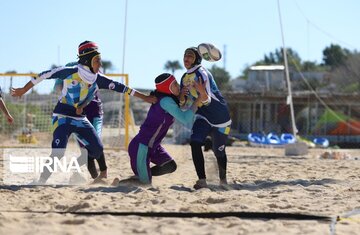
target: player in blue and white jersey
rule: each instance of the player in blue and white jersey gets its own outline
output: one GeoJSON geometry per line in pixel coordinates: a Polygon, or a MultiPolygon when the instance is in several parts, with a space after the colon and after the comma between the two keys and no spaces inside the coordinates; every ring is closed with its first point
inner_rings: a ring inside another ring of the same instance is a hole
{"type": "MultiPolygon", "coordinates": [[[[74,133],[81,137],[83,144],[92,158],[99,159],[103,154],[103,146],[101,141],[94,128],[86,117],[83,109],[92,101],[97,90],[102,89],[113,90],[117,92],[124,93],[140,98],[147,102],[152,103],[156,102],[156,97],[143,94],[123,84],[112,80],[99,72],[101,65],[101,59],[98,47],[94,42],[89,41],[85,41],[79,45],[78,52],[78,64],[71,67],[60,67],[52,70],[44,71],[30,81],[23,88],[12,89],[12,96],[22,96],[35,85],[46,79],[59,79],[63,81],[63,86],[60,98],[54,109],[52,117],[53,133],[52,147],[53,151],[52,157],[55,151],[59,156],[58,149],[65,149],[67,145],[69,136],[74,133]]],[[[45,171],[41,174],[40,183],[46,182],[51,174],[45,167],[45,171]]],[[[107,178],[107,169],[105,164],[100,169],[100,173],[98,178],[107,178]]]]}
{"type": "Polygon", "coordinates": [[[202,106],[199,106],[195,116],[195,121],[193,125],[190,140],[193,162],[199,179],[194,186],[195,189],[207,187],[204,159],[203,153],[201,147],[205,142],[206,137],[210,135],[213,143],[212,148],[217,160],[219,171],[220,184],[227,184],[226,174],[227,162],[227,158],[225,150],[226,146],[226,142],[231,128],[231,120],[227,104],[218,88],[214,79],[211,73],[201,65],[202,58],[196,47],[190,47],[185,50],[183,61],[184,65],[187,70],[181,78],[180,86],[181,90],[180,99],[180,105],[185,109],[191,106],[198,96],[198,92],[195,88],[194,83],[200,81],[206,84],[206,90],[208,97],[208,99],[202,102],[202,106]]]}

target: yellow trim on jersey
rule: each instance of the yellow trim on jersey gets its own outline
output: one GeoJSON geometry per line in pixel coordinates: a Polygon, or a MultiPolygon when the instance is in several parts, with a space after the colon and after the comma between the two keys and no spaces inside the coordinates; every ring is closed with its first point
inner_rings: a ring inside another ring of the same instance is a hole
{"type": "Polygon", "coordinates": [[[52,128],[52,130],[50,131],[54,132],[58,126],[58,119],[57,121],[53,123],[52,128]]]}

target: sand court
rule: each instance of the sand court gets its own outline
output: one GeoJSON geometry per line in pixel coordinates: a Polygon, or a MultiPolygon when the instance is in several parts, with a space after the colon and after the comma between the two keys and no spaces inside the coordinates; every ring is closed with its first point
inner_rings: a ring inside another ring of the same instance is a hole
{"type": "MultiPolygon", "coordinates": [[[[284,149],[251,148],[240,146],[227,147],[228,161],[228,188],[218,186],[217,167],[215,157],[211,152],[205,152],[206,170],[210,188],[198,190],[192,188],[196,177],[189,146],[168,145],[164,147],[172,154],[178,165],[177,171],[169,175],[154,177],[152,185],[141,185],[129,179],[132,175],[126,151],[105,151],[109,168],[109,178],[102,184],[79,186],[11,186],[1,182],[0,189],[1,202],[0,207],[0,233],[19,234],[100,234],[256,234],[330,234],[331,221],[325,218],[335,218],[353,210],[359,209],[360,199],[360,161],[354,159],[360,156],[360,150],[333,150],[352,157],[345,159],[325,159],[320,157],[327,149],[310,149],[308,155],[292,157],[285,156],[284,149]],[[120,177],[121,181],[115,188],[109,184],[116,177],[120,177]],[[280,215],[288,213],[288,218],[270,218],[270,215],[280,215]],[[313,216],[318,218],[298,219],[298,215],[313,216]],[[245,213],[259,213],[253,218],[247,218],[245,213]],[[187,214],[185,218],[173,216],[180,213],[187,214]],[[210,213],[218,213],[219,218],[211,218],[210,213]],[[163,213],[169,213],[169,216],[158,216],[163,213]],[[204,215],[196,218],[196,213],[204,215]]],[[[355,214],[336,223],[336,234],[360,234],[360,216],[355,214]]]]}

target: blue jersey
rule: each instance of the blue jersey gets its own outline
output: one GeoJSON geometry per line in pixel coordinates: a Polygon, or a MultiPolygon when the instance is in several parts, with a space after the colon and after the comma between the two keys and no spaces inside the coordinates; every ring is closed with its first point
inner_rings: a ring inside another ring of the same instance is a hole
{"type": "Polygon", "coordinates": [[[181,105],[183,107],[187,109],[191,106],[198,96],[198,92],[196,90],[194,86],[194,81],[201,81],[206,82],[206,91],[210,98],[209,100],[204,103],[198,109],[196,113],[196,119],[203,119],[207,122],[212,126],[222,128],[227,127],[231,125],[231,121],[229,111],[225,100],[220,92],[212,75],[210,72],[200,65],[198,65],[189,70],[182,76],[180,84],[181,90],[185,85],[189,90],[189,94],[181,105]]]}
{"type": "MultiPolygon", "coordinates": [[[[96,92],[94,96],[94,99],[90,102],[88,104],[84,109],[84,113],[91,123],[94,118],[99,118],[103,116],[103,107],[101,99],[100,100],[99,92],[96,92]]],[[[54,86],[54,90],[62,90],[63,86],[63,80],[57,79],[56,78],[54,86]]],[[[67,67],[77,66],[78,64],[78,62],[71,62],[64,65],[67,67]]]]}
{"type": "Polygon", "coordinates": [[[59,79],[63,81],[63,86],[61,95],[57,104],[54,110],[54,115],[61,115],[73,117],[81,117],[84,115],[76,115],[76,108],[88,103],[93,100],[96,92],[100,89],[104,89],[113,90],[118,92],[131,94],[132,89],[121,83],[112,80],[100,73],[95,74],[91,73],[89,69],[81,65],[77,65],[70,67],[62,67],[42,72],[36,77],[31,80],[35,85],[45,79],[59,79]]]}

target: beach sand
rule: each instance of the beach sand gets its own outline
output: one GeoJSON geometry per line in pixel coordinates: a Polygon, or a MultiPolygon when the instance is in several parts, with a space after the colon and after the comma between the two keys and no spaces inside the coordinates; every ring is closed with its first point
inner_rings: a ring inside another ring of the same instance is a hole
{"type": "MultiPolygon", "coordinates": [[[[164,145],[178,163],[178,169],[174,173],[153,178],[152,185],[142,185],[132,182],[123,182],[117,187],[109,186],[113,179],[118,176],[122,180],[132,176],[127,152],[105,151],[109,169],[109,176],[104,185],[68,186],[13,186],[0,183],[0,234],[173,234],[327,234],[331,234],[330,229],[331,221],[319,219],[298,220],[291,217],[268,219],[269,213],[288,213],[292,215],[302,214],[335,218],[355,209],[360,209],[360,159],[360,150],[338,150],[310,149],[308,154],[301,156],[285,156],[284,149],[273,149],[238,146],[227,147],[228,163],[228,190],[218,186],[217,166],[213,152],[205,152],[207,177],[210,184],[210,189],[193,190],[192,186],[197,179],[191,157],[190,147],[186,145],[164,145]],[[182,218],[131,215],[101,214],[73,214],[82,212],[86,213],[113,212],[149,212],[198,213],[224,212],[240,212],[237,214],[220,218],[200,218],[196,217],[182,218]],[[350,156],[350,159],[323,159],[318,157],[329,151],[333,151],[350,156]],[[243,212],[258,212],[257,217],[251,219],[245,218],[243,212]]],[[[353,215],[350,219],[344,219],[336,223],[336,234],[360,234],[360,216],[353,215]]]]}

